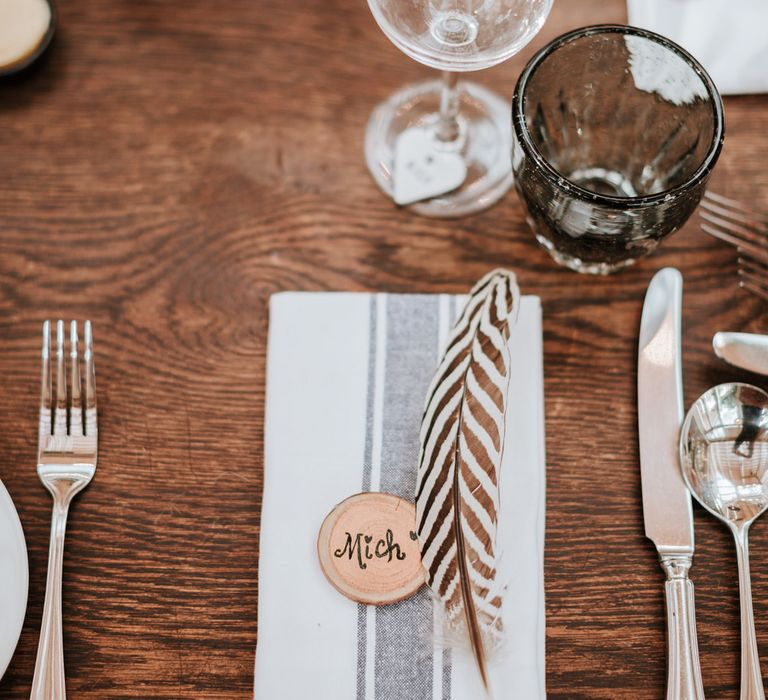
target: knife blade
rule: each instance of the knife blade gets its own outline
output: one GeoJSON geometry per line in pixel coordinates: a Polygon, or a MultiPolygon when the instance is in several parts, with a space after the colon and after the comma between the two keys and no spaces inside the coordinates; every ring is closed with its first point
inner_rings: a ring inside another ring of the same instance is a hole
{"type": "Polygon", "coordinates": [[[644,303],[640,329],[638,371],[638,411],[643,507],[646,536],[654,542],[659,552],[670,551],[693,554],[694,544],[691,498],[683,479],[679,464],[678,440],[683,418],[682,376],[680,343],[681,327],[682,277],[676,269],[665,268],[655,275],[649,286],[644,303]]]}
{"type": "Polygon", "coordinates": [[[728,332],[719,332],[714,335],[712,343],[715,354],[720,358],[737,367],[768,376],[768,336],[759,334],[728,332]]]}
{"type": "Polygon", "coordinates": [[[703,696],[696,638],[693,585],[688,576],[694,551],[694,540],[691,498],[681,474],[678,443],[683,414],[681,339],[682,277],[675,268],[665,268],[657,273],[650,282],[643,307],[639,338],[638,369],[638,418],[643,512],[646,536],[653,541],[659,554],[661,565],[666,574],[665,592],[667,612],[668,668],[666,700],[700,700],[703,696]]]}

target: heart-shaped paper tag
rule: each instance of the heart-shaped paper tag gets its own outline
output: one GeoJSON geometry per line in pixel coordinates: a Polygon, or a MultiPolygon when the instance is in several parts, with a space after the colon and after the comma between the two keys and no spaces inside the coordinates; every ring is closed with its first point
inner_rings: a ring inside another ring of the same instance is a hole
{"type": "Polygon", "coordinates": [[[394,177],[394,200],[399,205],[405,205],[447,193],[459,187],[466,178],[467,171],[465,162],[459,153],[442,150],[433,129],[422,127],[412,127],[399,135],[395,148],[394,177]]]}

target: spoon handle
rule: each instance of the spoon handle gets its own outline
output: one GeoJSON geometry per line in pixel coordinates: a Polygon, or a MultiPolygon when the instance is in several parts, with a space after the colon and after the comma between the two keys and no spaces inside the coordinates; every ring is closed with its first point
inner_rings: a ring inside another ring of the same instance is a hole
{"type": "Polygon", "coordinates": [[[734,366],[768,376],[768,335],[761,335],[748,333],[718,332],[713,337],[712,343],[715,354],[722,359],[734,366]]]}
{"type": "Polygon", "coordinates": [[[691,554],[681,555],[661,555],[661,565],[666,573],[665,593],[667,612],[668,668],[667,691],[666,700],[703,700],[704,696],[699,661],[695,620],[694,585],[687,575],[693,559],[691,554]]]}
{"type": "Polygon", "coordinates": [[[739,583],[741,618],[741,700],[765,700],[765,696],[762,679],[754,623],[749,562],[748,541],[748,527],[734,528],[739,574],[739,583]]]}

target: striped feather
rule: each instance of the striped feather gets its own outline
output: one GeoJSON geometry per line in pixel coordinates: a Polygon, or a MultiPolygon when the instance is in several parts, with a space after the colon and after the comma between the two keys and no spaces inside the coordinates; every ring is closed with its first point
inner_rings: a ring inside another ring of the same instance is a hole
{"type": "Polygon", "coordinates": [[[421,447],[416,490],[417,531],[428,584],[443,605],[448,627],[466,632],[484,685],[488,689],[486,654],[501,634],[502,587],[496,580],[498,558],[497,531],[499,500],[498,477],[503,445],[505,400],[509,375],[508,343],[510,327],[519,305],[519,293],[514,274],[504,270],[495,270],[484,277],[473,289],[462,314],[455,325],[435,377],[429,389],[420,432],[421,447]]]}

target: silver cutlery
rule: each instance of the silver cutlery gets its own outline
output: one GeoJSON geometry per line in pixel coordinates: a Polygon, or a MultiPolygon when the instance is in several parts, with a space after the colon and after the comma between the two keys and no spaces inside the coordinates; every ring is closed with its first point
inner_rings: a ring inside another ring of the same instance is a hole
{"type": "Polygon", "coordinates": [[[94,476],[97,460],[97,416],[91,323],[86,321],[84,327],[83,359],[84,389],[81,389],[81,379],[77,323],[72,320],[69,337],[69,363],[66,362],[64,323],[60,319],[56,326],[56,374],[54,391],[51,363],[50,321],[43,323],[41,395],[39,423],[38,474],[43,484],[53,496],[53,506],[45,602],[31,696],[31,700],[63,700],[66,696],[62,632],[61,601],[63,552],[68,510],[73,497],[88,485],[94,476]],[[67,364],[70,372],[70,396],[67,387],[67,364]]]}
{"type": "Polygon", "coordinates": [[[721,520],[730,528],[735,540],[739,572],[741,620],[741,700],[765,700],[755,633],[750,580],[748,546],[748,532],[750,525],[768,508],[768,394],[748,384],[730,383],[711,388],[697,400],[688,413],[681,433],[680,451],[684,477],[691,491],[704,508],[721,520]]]}
{"type": "Polygon", "coordinates": [[[638,414],[643,510],[646,536],[652,540],[658,551],[661,565],[666,574],[665,592],[667,615],[668,667],[666,700],[699,700],[704,697],[699,662],[695,622],[694,587],[688,576],[694,552],[694,541],[691,498],[680,471],[678,443],[683,414],[681,351],[681,324],[682,278],[677,269],[667,268],[658,272],[652,279],[645,297],[640,330],[638,366],[638,414]]]}
{"type": "Polygon", "coordinates": [[[704,222],[700,226],[705,232],[736,247],[739,253],[738,264],[739,286],[768,301],[768,216],[733,200],[711,192],[707,192],[701,202],[700,214],[704,222]]]}
{"type": "Polygon", "coordinates": [[[757,334],[730,332],[718,332],[713,337],[713,348],[716,356],[737,367],[768,376],[768,336],[757,334]]]}

